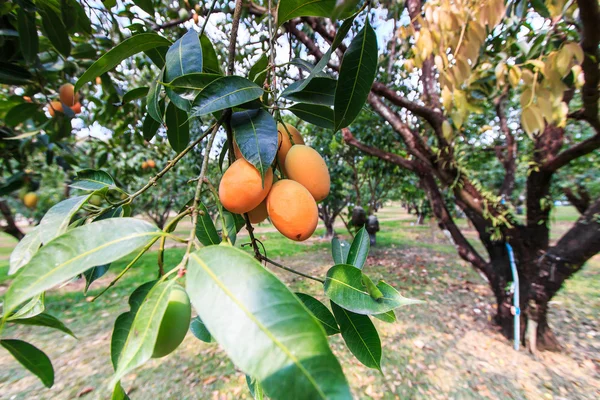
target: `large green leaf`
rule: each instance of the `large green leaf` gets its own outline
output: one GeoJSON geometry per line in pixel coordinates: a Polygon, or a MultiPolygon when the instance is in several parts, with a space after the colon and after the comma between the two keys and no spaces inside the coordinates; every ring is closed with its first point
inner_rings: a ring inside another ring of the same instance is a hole
{"type": "Polygon", "coordinates": [[[160,97],[162,86],[161,82],[164,74],[164,69],[162,69],[156,79],[150,82],[150,84],[146,102],[147,106],[148,114],[157,122],[162,124],[164,111],[164,107],[160,107],[165,104],[162,102],[160,97]]]}
{"type": "Polygon", "coordinates": [[[366,101],[377,72],[378,53],[377,50],[377,37],[367,18],[366,26],[355,36],[343,57],[336,89],[334,103],[334,111],[335,129],[336,131],[349,125],[357,117],[366,101]]]}
{"type": "Polygon", "coordinates": [[[267,68],[269,63],[269,59],[267,54],[263,54],[251,67],[248,74],[248,78],[262,87],[266,78],[267,74],[267,68]]]}
{"type": "Polygon", "coordinates": [[[75,180],[68,186],[78,189],[89,191],[94,191],[102,189],[108,187],[115,187],[115,182],[113,178],[110,174],[106,172],[101,170],[87,169],[82,170],[78,171],[75,180]]]}
{"type": "Polygon", "coordinates": [[[231,124],[234,134],[235,141],[245,159],[257,168],[263,179],[271,166],[277,151],[278,138],[277,125],[271,114],[262,109],[236,112],[232,115],[231,124]]]}
{"type": "Polygon", "coordinates": [[[313,77],[305,86],[305,80],[298,81],[289,86],[289,90],[285,97],[292,101],[311,104],[315,104],[329,106],[333,106],[334,102],[334,98],[337,82],[335,79],[327,77],[313,77]],[[295,89],[301,86],[305,87],[299,91],[295,89]]]}
{"type": "Polygon", "coordinates": [[[357,6],[360,2],[360,0],[336,0],[336,4],[330,17],[333,19],[344,18],[350,15],[356,10],[357,6]]]}
{"type": "Polygon", "coordinates": [[[50,208],[43,217],[38,227],[42,243],[46,244],[58,236],[66,232],[73,217],[86,202],[91,195],[91,194],[73,197],[62,201],[50,208]]]}
{"type": "Polygon", "coordinates": [[[39,226],[37,226],[24,236],[15,247],[10,255],[9,264],[9,270],[8,274],[11,275],[15,273],[30,261],[33,256],[38,250],[42,243],[39,228],[39,226]]]}
{"type": "Polygon", "coordinates": [[[310,123],[326,129],[334,129],[334,112],[330,107],[321,105],[299,103],[287,108],[298,117],[310,123]]]}
{"type": "Polygon", "coordinates": [[[200,39],[202,50],[203,64],[202,62],[203,69],[202,71],[206,73],[222,75],[222,73],[219,60],[213,45],[209,38],[205,35],[204,33],[200,39]]]}
{"type": "Polygon", "coordinates": [[[223,75],[202,73],[191,73],[185,75],[179,76],[169,83],[165,85],[166,92],[170,99],[182,110],[190,111],[194,100],[198,95],[202,89],[215,80],[222,77],[223,75]]]}
{"type": "Polygon", "coordinates": [[[203,342],[210,343],[214,341],[211,335],[206,326],[197,315],[191,322],[190,329],[194,336],[203,342]]]}
{"type": "Polygon", "coordinates": [[[349,349],[361,363],[370,368],[381,369],[381,357],[382,353],[381,342],[377,330],[368,316],[354,313],[343,308],[331,301],[331,306],[336,319],[345,342],[349,349]]]}
{"type": "Polygon", "coordinates": [[[368,289],[365,285],[362,271],[354,266],[345,264],[340,264],[333,267],[328,271],[324,285],[325,292],[330,299],[342,307],[355,313],[372,315],[385,313],[401,306],[412,304],[420,303],[420,301],[406,298],[400,295],[396,289],[381,280],[376,286],[383,296],[377,300],[372,297],[368,289]]]}
{"type": "Polygon", "coordinates": [[[47,3],[42,3],[43,6],[38,10],[42,18],[42,28],[45,34],[57,51],[65,57],[70,56],[71,44],[67,30],[61,18],[60,14],[56,12],[53,8],[47,5],[47,3]]]}
{"type": "Polygon", "coordinates": [[[221,240],[215,226],[207,209],[203,203],[199,205],[201,214],[198,215],[198,219],[196,227],[196,236],[200,242],[205,246],[219,244],[221,240]]]}
{"type": "Polygon", "coordinates": [[[165,121],[167,128],[167,136],[169,143],[174,150],[178,153],[182,151],[188,146],[190,138],[189,131],[189,123],[188,114],[184,111],[176,107],[172,101],[167,107],[165,117],[165,121]]]}
{"type": "Polygon", "coordinates": [[[296,293],[296,294],[313,315],[314,315],[324,328],[327,335],[332,335],[340,333],[337,323],[334,317],[327,307],[319,301],[313,297],[309,295],[302,293],[296,293]]]}
{"type": "Polygon", "coordinates": [[[369,253],[370,249],[370,239],[368,233],[363,226],[357,233],[350,247],[348,254],[346,263],[354,266],[359,269],[362,269],[365,263],[369,253]]]}
{"type": "Polygon", "coordinates": [[[135,100],[140,99],[146,97],[150,89],[146,86],[142,86],[144,87],[139,87],[131,90],[124,94],[122,99],[122,103],[125,104],[135,100]]]}
{"type": "Polygon", "coordinates": [[[246,382],[249,389],[251,395],[254,400],[263,400],[264,398],[264,393],[262,388],[259,382],[254,378],[248,375],[246,375],[246,382]]]}
{"type": "Polygon", "coordinates": [[[344,240],[340,241],[337,236],[332,239],[332,257],[335,264],[346,264],[350,248],[350,244],[344,240]]]}
{"type": "Polygon", "coordinates": [[[95,281],[106,274],[110,268],[110,264],[102,264],[104,265],[95,266],[85,271],[83,275],[85,276],[86,284],[84,290],[85,295],[89,289],[90,285],[95,281]]]}
{"type": "Polygon", "coordinates": [[[393,310],[380,314],[375,314],[372,316],[380,320],[388,323],[392,323],[396,322],[396,316],[393,310]]]}
{"type": "Polygon", "coordinates": [[[163,46],[170,46],[171,42],[167,39],[154,33],[142,33],[131,37],[125,40],[110,50],[88,68],[75,84],[75,91],[78,91],[84,84],[93,80],[97,77],[111,70],[125,59],[143,51],[163,46]]]}
{"type": "Polygon", "coordinates": [[[30,103],[26,102],[17,105],[13,107],[6,113],[5,117],[5,121],[6,125],[12,127],[16,126],[25,121],[33,117],[39,109],[41,105],[34,103],[30,103]]]}
{"type": "Polygon", "coordinates": [[[153,5],[153,0],[133,0],[133,3],[139,7],[147,13],[152,17],[154,17],[154,13],[155,11],[153,5]]]}
{"type": "Polygon", "coordinates": [[[227,246],[209,246],[192,253],[188,264],[186,281],[188,294],[194,307],[212,335],[230,357],[236,366],[259,381],[268,396],[273,399],[350,399],[351,395],[340,365],[328,346],[324,330],[296,296],[269,271],[265,269],[249,255],[238,249],[227,246]]]}
{"type": "Polygon", "coordinates": [[[35,13],[31,12],[28,12],[22,8],[17,9],[17,27],[19,34],[19,42],[22,54],[25,60],[28,64],[34,63],[37,58],[39,43],[36,25],[35,22],[35,13]]]}
{"type": "Polygon", "coordinates": [[[146,141],[150,141],[156,134],[162,123],[157,122],[150,114],[151,113],[146,113],[143,123],[142,130],[143,136],[146,141]]]}
{"type": "Polygon", "coordinates": [[[75,338],[73,332],[58,319],[50,314],[45,313],[41,313],[31,317],[27,318],[11,319],[10,322],[16,324],[26,325],[41,326],[47,327],[59,330],[75,338]]]}
{"type": "Polygon", "coordinates": [[[21,303],[77,275],[94,266],[115,261],[127,255],[163,234],[160,230],[148,222],[132,218],[115,218],[96,222],[73,229],[67,232],[43,246],[15,278],[4,296],[4,313],[10,313],[21,303]]]}
{"type": "Polygon", "coordinates": [[[126,374],[135,368],[141,365],[152,357],[162,319],[169,303],[169,296],[176,281],[173,279],[168,281],[159,283],[153,286],[137,311],[126,340],[122,348],[117,363],[117,367],[111,385],[116,383],[126,374]]]}
{"type": "Polygon", "coordinates": [[[10,352],[16,360],[20,363],[27,369],[38,377],[46,387],[51,388],[54,382],[54,371],[50,360],[45,353],[40,350],[36,347],[24,341],[13,339],[4,339],[0,341],[0,345],[10,352]]]}
{"type": "Polygon", "coordinates": [[[197,32],[191,29],[171,46],[166,54],[165,75],[165,82],[170,82],[174,79],[180,76],[191,73],[198,73],[202,72],[203,58],[202,53],[202,49],[197,32]]]}
{"type": "Polygon", "coordinates": [[[45,308],[45,293],[38,294],[40,295],[35,296],[14,313],[7,317],[7,321],[14,319],[21,319],[30,318],[44,312],[45,308]]]}
{"type": "Polygon", "coordinates": [[[278,25],[281,25],[290,20],[297,17],[307,16],[326,17],[331,17],[333,11],[337,0],[282,0],[279,4],[277,17],[278,25]]]}
{"type": "Polygon", "coordinates": [[[33,77],[29,71],[20,66],[0,61],[0,84],[17,85],[23,85],[31,83],[33,77]]]}
{"type": "Polygon", "coordinates": [[[201,116],[225,109],[234,107],[249,102],[258,98],[263,94],[263,90],[250,80],[236,76],[225,76],[213,81],[204,88],[196,98],[193,103],[191,116],[201,116]]]}

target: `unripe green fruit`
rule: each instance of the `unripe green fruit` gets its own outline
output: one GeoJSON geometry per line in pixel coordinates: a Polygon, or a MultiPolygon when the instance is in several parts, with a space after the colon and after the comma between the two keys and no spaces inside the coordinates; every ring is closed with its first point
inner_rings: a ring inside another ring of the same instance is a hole
{"type": "Polygon", "coordinates": [[[163,357],[171,353],[181,344],[185,337],[190,325],[191,315],[191,307],[189,298],[183,287],[179,285],[175,285],[172,289],[169,298],[169,302],[166,310],[161,322],[152,357],[157,358],[163,357]]]}
{"type": "Polygon", "coordinates": [[[100,206],[103,200],[101,196],[95,194],[91,196],[88,201],[89,203],[95,206],[100,206]]]}
{"type": "Polygon", "coordinates": [[[185,20],[189,18],[189,13],[186,8],[182,8],[178,10],[179,17],[181,20],[185,20]]]}

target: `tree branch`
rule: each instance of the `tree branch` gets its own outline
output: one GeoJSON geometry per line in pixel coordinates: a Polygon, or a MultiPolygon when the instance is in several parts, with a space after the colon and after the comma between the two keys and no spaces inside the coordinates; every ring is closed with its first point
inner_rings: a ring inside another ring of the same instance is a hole
{"type": "Polygon", "coordinates": [[[396,154],[386,152],[380,149],[369,146],[362,143],[356,139],[348,128],[343,128],[342,131],[344,141],[348,144],[357,148],[366,153],[377,157],[381,159],[392,163],[400,166],[411,171],[414,171],[414,163],[396,154]]]}
{"type": "Polygon", "coordinates": [[[500,160],[504,166],[506,172],[504,178],[500,191],[500,196],[502,196],[510,198],[514,189],[515,180],[516,162],[517,144],[511,130],[508,126],[507,119],[505,112],[505,102],[510,88],[507,85],[502,94],[496,101],[496,112],[499,119],[501,132],[506,136],[506,153],[502,159],[500,160]]]}
{"type": "Polygon", "coordinates": [[[582,99],[584,107],[583,112],[585,118],[594,128],[600,136],[600,122],[598,114],[599,110],[598,106],[600,95],[598,88],[600,84],[600,73],[599,66],[600,54],[599,50],[600,36],[600,6],[597,0],[577,0],[579,8],[581,21],[583,26],[582,38],[580,43],[585,55],[582,67],[585,77],[585,82],[582,91],[582,99]]]}

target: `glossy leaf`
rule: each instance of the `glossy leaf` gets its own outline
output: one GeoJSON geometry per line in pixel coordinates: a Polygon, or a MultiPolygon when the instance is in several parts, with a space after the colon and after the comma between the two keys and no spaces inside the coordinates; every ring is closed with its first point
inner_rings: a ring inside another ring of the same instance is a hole
{"type": "MultiPolygon", "coordinates": [[[[236,242],[237,234],[245,224],[245,221],[242,215],[232,213],[228,211],[224,210],[223,213],[223,218],[225,222],[228,238],[234,246],[236,242]]],[[[223,229],[220,227],[218,231],[220,235],[223,229]]],[[[221,223],[221,219],[218,219],[218,222],[221,223]]]]}
{"type": "Polygon", "coordinates": [[[50,41],[57,51],[65,57],[70,56],[71,44],[67,30],[59,14],[51,7],[44,3],[43,7],[38,10],[42,18],[42,28],[45,35],[50,41]]]}
{"type": "Polygon", "coordinates": [[[43,293],[34,297],[6,319],[9,321],[13,319],[30,318],[44,312],[45,308],[45,303],[44,305],[45,298],[45,294],[43,293]]]}
{"type": "Polygon", "coordinates": [[[251,395],[254,400],[263,400],[264,398],[264,393],[262,387],[258,381],[254,378],[253,378],[248,375],[246,375],[246,382],[251,395]]]}
{"type": "Polygon", "coordinates": [[[349,125],[357,117],[365,103],[376,75],[378,58],[376,34],[367,19],[365,26],[355,37],[348,48],[343,57],[336,89],[334,103],[334,111],[335,129],[336,131],[349,125]]]}
{"type": "Polygon", "coordinates": [[[111,70],[124,60],[140,52],[163,46],[170,46],[171,42],[167,39],[154,33],[141,33],[133,36],[125,40],[110,50],[88,68],[75,84],[75,91],[78,91],[84,84],[93,80],[97,77],[111,70]]]}
{"type": "Polygon", "coordinates": [[[49,314],[45,313],[41,313],[34,316],[27,318],[11,319],[10,322],[16,324],[26,325],[41,326],[52,328],[63,332],[75,338],[76,338],[72,331],[66,326],[60,320],[53,316],[49,314]]]}
{"type": "Polygon", "coordinates": [[[177,106],[179,108],[186,111],[190,111],[194,100],[197,97],[201,90],[213,81],[223,76],[222,75],[201,73],[190,73],[176,78],[170,83],[165,85],[166,92],[169,97],[177,106]]]}
{"type": "Polygon", "coordinates": [[[171,102],[167,107],[165,117],[165,121],[167,128],[167,137],[172,148],[178,153],[182,151],[188,146],[190,138],[189,133],[189,123],[188,114],[184,111],[178,108],[171,102]]]}
{"type": "Polygon", "coordinates": [[[334,102],[334,98],[337,82],[335,79],[327,77],[314,77],[305,85],[305,80],[298,81],[289,86],[291,92],[285,96],[285,97],[292,101],[311,104],[315,104],[329,106],[333,106],[334,102]],[[295,90],[299,86],[304,86],[303,90],[297,91],[295,90]]]}
{"type": "Polygon", "coordinates": [[[102,264],[104,265],[95,266],[87,270],[83,274],[86,281],[84,291],[85,295],[89,289],[90,285],[95,281],[106,274],[110,268],[110,264],[102,264]]]}
{"type": "Polygon", "coordinates": [[[368,233],[363,226],[357,233],[350,247],[346,263],[354,266],[359,269],[362,269],[367,259],[370,249],[370,239],[368,233]]]}
{"type": "Polygon", "coordinates": [[[213,342],[212,336],[200,318],[200,317],[196,316],[196,317],[192,319],[190,326],[190,330],[195,337],[204,342],[209,343],[213,342]]]}
{"type": "Polygon", "coordinates": [[[263,54],[251,67],[248,74],[248,79],[249,79],[257,84],[262,87],[266,78],[267,74],[267,69],[269,61],[267,54],[263,54]]]}
{"type": "Polygon", "coordinates": [[[328,271],[324,285],[325,292],[330,299],[345,309],[361,314],[367,314],[371,315],[384,313],[405,305],[420,303],[420,301],[406,298],[400,295],[397,290],[381,280],[376,286],[378,290],[382,293],[383,297],[378,300],[373,298],[363,283],[363,273],[353,265],[341,264],[333,267],[328,271]]]}
{"type": "Polygon", "coordinates": [[[205,115],[228,108],[235,107],[259,98],[263,93],[262,89],[254,83],[244,78],[236,76],[226,76],[218,79],[212,82],[201,91],[194,101],[191,116],[200,116],[205,115]]]}
{"type": "Polygon", "coordinates": [[[42,243],[46,244],[53,239],[67,231],[72,218],[87,201],[92,194],[88,194],[86,195],[78,196],[67,199],[60,202],[55,205],[48,210],[40,222],[38,227],[42,243]]]}
{"type": "Polygon", "coordinates": [[[36,226],[20,240],[11,253],[9,261],[9,269],[8,274],[11,275],[15,273],[30,261],[33,256],[38,250],[42,243],[39,228],[40,227],[36,226]]]}
{"type": "Polygon", "coordinates": [[[278,14],[277,16],[278,26],[294,18],[305,16],[326,17],[330,17],[336,4],[336,0],[313,0],[309,1],[303,0],[286,0],[280,2],[278,9],[278,14]]]}
{"type": "Polygon", "coordinates": [[[35,103],[29,103],[25,102],[27,103],[22,103],[15,106],[8,111],[5,116],[5,122],[7,126],[13,127],[18,125],[33,117],[40,107],[40,105],[35,103]]]}
{"type": "Polygon", "coordinates": [[[129,91],[123,95],[122,103],[125,104],[135,100],[147,97],[148,91],[149,93],[149,88],[145,86],[144,87],[140,87],[133,89],[129,91]]]}
{"type": "Polygon", "coordinates": [[[222,73],[219,60],[213,45],[209,38],[205,35],[204,33],[200,39],[200,43],[202,48],[202,55],[203,59],[202,68],[202,72],[210,74],[215,74],[222,75],[222,73]]]}
{"type": "Polygon", "coordinates": [[[164,107],[161,107],[162,102],[160,100],[160,94],[162,87],[161,81],[164,74],[164,68],[159,74],[156,79],[151,82],[150,84],[146,102],[147,106],[148,114],[157,122],[162,124],[164,111],[164,107]]]}
{"type": "Polygon", "coordinates": [[[88,169],[77,171],[77,175],[74,181],[69,185],[73,188],[89,191],[94,191],[102,189],[108,187],[115,187],[115,182],[112,176],[108,173],[104,171],[100,170],[88,169]]]}
{"type": "Polygon", "coordinates": [[[298,103],[288,108],[290,111],[303,120],[326,129],[334,129],[334,112],[330,107],[321,105],[298,103]]]}
{"type": "Polygon", "coordinates": [[[397,321],[396,316],[393,310],[380,314],[375,314],[372,316],[380,320],[389,323],[393,323],[397,321]]]}
{"type": "Polygon", "coordinates": [[[31,83],[33,77],[29,71],[17,65],[4,62],[0,62],[0,84],[17,85],[23,85],[31,83]]]}
{"type": "Polygon", "coordinates": [[[325,305],[318,300],[311,296],[303,293],[296,293],[296,294],[313,315],[314,315],[324,328],[327,335],[332,335],[340,333],[337,323],[333,315],[325,305]]]}
{"type": "Polygon", "coordinates": [[[13,339],[4,339],[0,341],[0,345],[10,352],[16,360],[28,370],[38,377],[46,387],[51,388],[54,382],[54,371],[50,360],[45,353],[36,347],[24,341],[13,339]]]}
{"type": "Polygon", "coordinates": [[[180,76],[191,73],[198,73],[202,72],[203,58],[202,53],[202,49],[197,32],[191,29],[171,46],[166,54],[165,75],[165,82],[170,82],[174,79],[180,76]]]}
{"type": "Polygon", "coordinates": [[[278,138],[277,125],[271,114],[264,110],[260,109],[258,110],[241,111],[233,114],[231,120],[231,126],[233,130],[235,140],[244,158],[253,165],[260,172],[263,179],[271,166],[277,151],[278,138]]]}
{"type": "Polygon", "coordinates": [[[162,318],[167,308],[171,291],[176,281],[173,279],[168,281],[159,283],[153,286],[137,311],[126,340],[123,346],[118,359],[116,371],[111,384],[115,384],[126,374],[135,368],[141,365],[152,357],[162,318]]]}
{"type": "Polygon", "coordinates": [[[323,329],[295,295],[274,275],[245,252],[229,246],[209,246],[192,253],[187,268],[186,285],[192,304],[212,335],[229,356],[237,367],[259,381],[269,397],[273,399],[351,399],[349,388],[339,364],[329,348],[323,329]]]}
{"type": "Polygon", "coordinates": [[[133,0],[133,3],[139,7],[151,16],[154,16],[154,13],[153,0],[133,0]]]}
{"type": "Polygon", "coordinates": [[[346,264],[350,248],[350,244],[344,240],[340,241],[338,237],[334,237],[332,240],[332,256],[335,264],[346,264]]]}
{"type": "Polygon", "coordinates": [[[35,20],[35,13],[29,12],[22,8],[17,9],[17,29],[19,33],[19,42],[22,54],[25,60],[29,65],[36,61],[39,48],[39,42],[35,20]]]}
{"type": "Polygon", "coordinates": [[[77,275],[94,266],[115,261],[146,245],[149,241],[162,235],[161,231],[151,224],[142,220],[130,218],[115,218],[96,222],[73,229],[53,240],[41,248],[15,278],[4,296],[4,310],[8,313],[14,310],[21,303],[77,275]]]}
{"type": "Polygon", "coordinates": [[[199,206],[202,213],[198,215],[198,221],[196,227],[196,236],[199,241],[205,246],[219,244],[221,240],[215,226],[205,205],[201,203],[199,206]]]}
{"type": "Polygon", "coordinates": [[[343,308],[332,302],[331,306],[336,319],[339,325],[342,336],[349,349],[361,363],[370,368],[381,370],[381,359],[382,353],[381,342],[377,330],[368,316],[354,313],[343,308]]]}
{"type": "Polygon", "coordinates": [[[330,17],[333,19],[344,18],[348,17],[348,16],[353,14],[361,0],[336,0],[336,4],[330,17]]]}
{"type": "Polygon", "coordinates": [[[161,125],[161,124],[154,119],[150,114],[151,113],[146,113],[143,123],[142,130],[143,136],[146,141],[150,141],[156,134],[161,125]]]}
{"type": "Polygon", "coordinates": [[[123,388],[120,382],[117,382],[114,387],[113,393],[111,397],[111,400],[130,400],[130,399],[123,388]]]}

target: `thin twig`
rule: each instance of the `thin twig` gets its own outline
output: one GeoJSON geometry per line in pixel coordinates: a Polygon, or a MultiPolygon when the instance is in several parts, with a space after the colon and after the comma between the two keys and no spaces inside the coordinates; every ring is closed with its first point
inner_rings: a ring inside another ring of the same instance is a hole
{"type": "MultiPolygon", "coordinates": [[[[164,248],[166,240],[166,236],[162,236],[160,240],[158,255],[159,277],[164,276],[164,248]]],[[[182,212],[176,216],[175,216],[173,220],[168,223],[164,229],[165,232],[170,232],[170,229],[186,216],[192,213],[192,209],[188,208],[182,212]]]]}
{"type": "Polygon", "coordinates": [[[279,268],[283,269],[287,271],[304,277],[324,284],[326,282],[325,281],[307,274],[300,272],[276,262],[264,256],[260,255],[260,260],[267,262],[279,268]]]}
{"type": "Polygon", "coordinates": [[[204,34],[206,26],[207,26],[209,18],[214,10],[217,0],[213,0],[213,1],[209,10],[206,16],[202,27],[199,35],[200,37],[204,34]]]}

